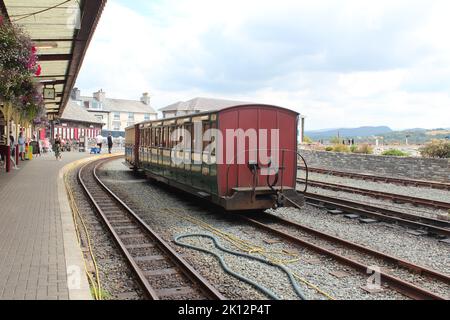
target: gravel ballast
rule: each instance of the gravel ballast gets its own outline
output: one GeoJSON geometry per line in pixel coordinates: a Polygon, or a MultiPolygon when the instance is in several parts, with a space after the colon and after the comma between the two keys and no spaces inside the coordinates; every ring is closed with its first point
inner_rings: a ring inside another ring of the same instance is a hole
{"type": "MultiPolygon", "coordinates": [[[[74,170],[68,173],[68,182],[70,183],[77,206],[86,224],[92,244],[93,252],[98,265],[102,289],[104,295],[103,299],[112,300],[118,299],[121,300],[141,300],[143,297],[143,293],[138,284],[135,282],[134,277],[130,272],[127,262],[123,258],[113,239],[103,225],[94,208],[88,200],[77,179],[77,174],[78,170],[74,170]]],[[[89,261],[88,265],[92,265],[92,261],[89,261]]],[[[86,258],[89,256],[85,253],[86,258]]]]}
{"type": "MultiPolygon", "coordinates": [[[[210,231],[179,217],[179,215],[199,219],[225,232],[263,248],[267,251],[281,251],[293,253],[299,260],[289,264],[289,268],[303,278],[337,299],[406,299],[405,297],[387,287],[380,293],[369,293],[360,288],[366,285],[369,277],[326,257],[302,248],[295,247],[277,239],[234,218],[212,213],[210,209],[197,206],[194,200],[188,196],[183,196],[159,185],[143,180],[141,176],[136,176],[122,164],[123,160],[118,160],[105,165],[100,172],[101,179],[115,192],[159,234],[179,252],[206,278],[229,299],[267,299],[268,297],[249,285],[232,277],[224,272],[215,258],[210,255],[182,247],[173,243],[174,236],[189,233],[211,234],[210,231]],[[342,278],[335,276],[336,272],[344,274],[342,278]],[[275,240],[269,245],[266,240],[275,240]]],[[[275,267],[224,253],[213,246],[212,240],[203,238],[191,238],[182,240],[208,249],[223,256],[226,263],[234,270],[270,289],[282,299],[298,299],[285,274],[275,267]]],[[[308,299],[327,299],[324,295],[300,282],[300,286],[308,299]]],[[[237,248],[220,238],[221,245],[233,251],[237,248]]],[[[301,213],[308,215],[316,209],[308,206],[301,213]]],[[[292,259],[292,255],[283,254],[282,259],[292,259]]],[[[283,214],[283,209],[278,209],[279,214],[283,214]]]]}
{"type": "MultiPolygon", "coordinates": [[[[421,198],[444,202],[450,202],[450,191],[442,190],[420,187],[408,186],[402,186],[394,184],[389,184],[381,182],[374,182],[316,173],[309,173],[309,179],[325,183],[340,184],[347,186],[377,191],[421,198]]],[[[313,187],[309,187],[308,192],[315,193],[331,196],[338,196],[344,199],[356,201],[384,207],[407,213],[411,213],[426,217],[437,218],[439,215],[448,213],[444,210],[424,207],[418,207],[411,204],[396,204],[388,200],[378,199],[368,196],[345,192],[331,190],[313,187]]],[[[304,188],[304,184],[298,184],[299,190],[304,188]]]]}

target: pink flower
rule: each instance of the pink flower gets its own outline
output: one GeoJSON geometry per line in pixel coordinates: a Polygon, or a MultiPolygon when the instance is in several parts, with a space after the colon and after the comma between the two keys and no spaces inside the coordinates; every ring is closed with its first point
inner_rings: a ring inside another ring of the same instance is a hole
{"type": "Polygon", "coordinates": [[[42,71],[41,65],[38,65],[37,69],[35,73],[35,76],[40,76],[42,71]]]}

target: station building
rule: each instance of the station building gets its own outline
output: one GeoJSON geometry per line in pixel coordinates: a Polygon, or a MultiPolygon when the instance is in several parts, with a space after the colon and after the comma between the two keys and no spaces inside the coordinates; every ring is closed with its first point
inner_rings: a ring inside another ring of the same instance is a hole
{"type": "Polygon", "coordinates": [[[92,117],[96,118],[98,123],[103,123],[102,130],[104,136],[111,132],[114,137],[122,136],[123,138],[125,134],[125,128],[139,122],[153,120],[157,120],[157,112],[151,106],[149,93],[143,93],[142,97],[138,100],[131,100],[107,98],[106,93],[102,90],[95,92],[92,97],[82,96],[78,88],[74,88],[71,95],[70,103],[79,106],[88,112],[92,117]]]}
{"type": "Polygon", "coordinates": [[[230,100],[207,98],[202,97],[197,97],[186,102],[180,101],[163,108],[159,110],[163,114],[163,118],[168,118],[203,112],[213,111],[217,111],[229,107],[238,105],[251,104],[248,102],[243,102],[230,100]]]}
{"type": "Polygon", "coordinates": [[[61,118],[55,121],[53,129],[53,138],[58,134],[65,140],[79,140],[82,136],[91,139],[102,133],[103,122],[97,119],[97,118],[82,107],[72,101],[69,101],[65,109],[61,118]]]}

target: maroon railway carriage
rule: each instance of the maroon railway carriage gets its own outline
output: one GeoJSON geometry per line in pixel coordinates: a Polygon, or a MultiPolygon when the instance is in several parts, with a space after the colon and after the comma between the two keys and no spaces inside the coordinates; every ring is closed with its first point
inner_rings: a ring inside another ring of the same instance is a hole
{"type": "Polygon", "coordinates": [[[304,201],[303,195],[296,191],[297,163],[298,159],[297,146],[298,114],[290,110],[274,106],[253,104],[231,107],[218,111],[195,114],[141,123],[126,129],[126,160],[131,167],[145,171],[147,176],[215,203],[230,211],[258,209],[267,209],[281,204],[288,205],[292,201],[282,201],[287,198],[301,205],[304,201]]]}

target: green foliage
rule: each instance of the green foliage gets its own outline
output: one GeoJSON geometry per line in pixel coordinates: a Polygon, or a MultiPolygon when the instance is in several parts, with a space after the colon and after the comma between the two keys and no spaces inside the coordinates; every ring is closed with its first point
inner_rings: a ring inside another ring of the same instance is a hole
{"type": "Polygon", "coordinates": [[[356,153],[365,154],[373,154],[373,148],[368,144],[362,144],[357,148],[356,153]]]}
{"type": "Polygon", "coordinates": [[[330,147],[326,147],[325,150],[326,151],[328,152],[332,152],[333,151],[333,147],[329,146],[330,147]]]}
{"type": "Polygon", "coordinates": [[[358,149],[357,145],[353,145],[350,147],[350,151],[353,153],[357,153],[358,149]]]}
{"type": "Polygon", "coordinates": [[[333,147],[333,151],[336,152],[344,153],[348,153],[350,152],[350,148],[346,145],[341,144],[337,144],[333,147]]]}
{"type": "Polygon", "coordinates": [[[18,110],[25,119],[31,120],[44,111],[44,104],[41,93],[42,89],[35,79],[41,72],[41,68],[37,61],[37,50],[33,45],[29,36],[20,28],[12,24],[0,15],[0,100],[4,102],[9,102],[18,110]]]}
{"type": "MultiPolygon", "coordinates": [[[[109,292],[102,288],[100,291],[101,296],[101,300],[112,300],[113,298],[113,297],[109,292]]],[[[93,287],[90,287],[91,296],[94,298],[95,298],[95,291],[93,287]]]]}
{"type": "Polygon", "coordinates": [[[340,139],[338,138],[340,137],[333,137],[330,141],[331,143],[336,145],[341,143],[340,139]]]}
{"type": "Polygon", "coordinates": [[[309,144],[313,143],[313,141],[310,137],[306,136],[305,135],[303,139],[304,143],[309,144]]]}
{"type": "Polygon", "coordinates": [[[401,151],[402,150],[393,149],[391,149],[382,153],[383,156],[392,156],[401,157],[405,157],[409,156],[409,154],[401,151]]]}
{"type": "Polygon", "coordinates": [[[441,140],[434,140],[428,144],[424,147],[420,149],[422,156],[432,158],[450,158],[450,143],[449,141],[441,140]]]}

